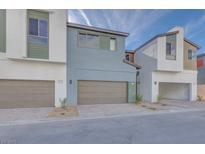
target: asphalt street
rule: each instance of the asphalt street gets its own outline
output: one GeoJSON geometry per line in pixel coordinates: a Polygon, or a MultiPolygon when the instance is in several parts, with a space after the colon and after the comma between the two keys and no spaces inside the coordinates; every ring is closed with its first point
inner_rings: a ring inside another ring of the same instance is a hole
{"type": "Polygon", "coordinates": [[[205,111],[196,111],[194,112],[172,113],[165,113],[154,115],[135,116],[123,117],[111,118],[83,120],[75,120],[48,122],[43,123],[27,124],[20,125],[0,126],[0,143],[24,143],[28,144],[32,143],[36,144],[49,143],[53,144],[62,143],[73,143],[86,144],[90,143],[95,144],[100,143],[104,144],[127,143],[149,143],[205,143],[205,111]]]}

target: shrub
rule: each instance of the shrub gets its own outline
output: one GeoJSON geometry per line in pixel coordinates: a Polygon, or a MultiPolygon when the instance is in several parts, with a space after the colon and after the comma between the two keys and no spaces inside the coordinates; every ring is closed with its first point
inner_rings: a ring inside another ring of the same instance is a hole
{"type": "Polygon", "coordinates": [[[197,101],[201,101],[199,102],[203,101],[203,97],[198,95],[197,97],[197,101]]]}
{"type": "Polygon", "coordinates": [[[136,97],[136,103],[138,103],[142,101],[143,96],[139,94],[137,94],[136,97]]]}
{"type": "Polygon", "coordinates": [[[67,98],[65,98],[61,100],[60,98],[61,108],[66,108],[67,104],[67,98]]]}
{"type": "Polygon", "coordinates": [[[160,95],[158,95],[157,97],[157,101],[159,104],[162,99],[162,96],[160,95]]]}

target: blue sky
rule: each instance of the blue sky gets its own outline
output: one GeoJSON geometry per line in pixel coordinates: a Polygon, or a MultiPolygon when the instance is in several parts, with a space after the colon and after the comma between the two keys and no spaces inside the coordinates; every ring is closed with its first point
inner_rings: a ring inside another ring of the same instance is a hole
{"type": "Polygon", "coordinates": [[[125,32],[129,32],[130,34],[126,41],[126,49],[134,49],[149,39],[157,34],[165,32],[175,26],[180,26],[184,27],[185,31],[185,37],[193,41],[201,46],[199,53],[205,52],[205,10],[118,10],[104,10],[100,9],[96,10],[79,10],[69,10],[68,12],[69,18],[69,22],[79,23],[82,24],[104,28],[125,32]]]}

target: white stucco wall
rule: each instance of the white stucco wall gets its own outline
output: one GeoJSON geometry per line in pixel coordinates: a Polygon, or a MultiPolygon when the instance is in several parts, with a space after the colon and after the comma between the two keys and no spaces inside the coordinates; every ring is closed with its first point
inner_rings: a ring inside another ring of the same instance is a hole
{"type": "Polygon", "coordinates": [[[185,83],[189,84],[189,89],[190,87],[189,93],[190,91],[189,98],[192,101],[197,99],[197,71],[191,71],[185,70],[183,71],[178,73],[168,72],[153,72],[152,75],[152,102],[156,102],[157,101],[157,97],[159,94],[159,82],[172,83],[185,83]]]}
{"type": "Polygon", "coordinates": [[[26,25],[27,15],[26,10],[7,10],[6,15],[7,18],[6,23],[6,53],[2,53],[0,56],[0,68],[1,72],[0,75],[0,79],[5,79],[28,80],[50,80],[55,81],[55,105],[60,107],[60,99],[66,98],[66,60],[67,42],[66,44],[67,36],[67,10],[42,10],[50,12],[49,13],[49,59],[45,60],[35,59],[26,58],[27,52],[27,29],[26,25]]]}
{"type": "Polygon", "coordinates": [[[169,71],[178,72],[183,71],[183,63],[184,39],[184,32],[183,28],[179,27],[176,27],[172,29],[168,32],[176,31],[180,31],[179,32],[176,36],[176,60],[167,60],[166,57],[166,36],[160,37],[157,38],[157,43],[158,49],[157,47],[158,52],[157,57],[158,60],[157,69],[163,71],[169,71]]]}
{"type": "Polygon", "coordinates": [[[158,54],[157,51],[158,51],[157,48],[157,39],[152,41],[149,43],[149,44],[139,50],[138,52],[141,52],[148,56],[153,58],[156,59],[157,59],[158,54]]]}

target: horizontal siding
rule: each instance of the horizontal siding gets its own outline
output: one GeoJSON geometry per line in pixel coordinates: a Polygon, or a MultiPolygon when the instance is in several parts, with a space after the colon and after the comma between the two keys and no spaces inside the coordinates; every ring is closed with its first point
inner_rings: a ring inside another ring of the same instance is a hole
{"type": "Polygon", "coordinates": [[[31,58],[47,59],[48,59],[49,55],[48,50],[48,46],[46,45],[40,45],[29,43],[28,44],[28,57],[31,58]]]}

